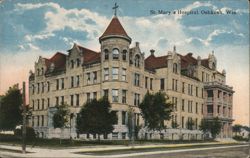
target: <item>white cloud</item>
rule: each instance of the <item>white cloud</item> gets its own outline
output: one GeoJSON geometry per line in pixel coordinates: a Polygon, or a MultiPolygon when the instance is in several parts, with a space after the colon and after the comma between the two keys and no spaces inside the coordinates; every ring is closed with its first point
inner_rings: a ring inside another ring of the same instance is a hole
{"type": "Polygon", "coordinates": [[[38,39],[40,40],[47,39],[51,37],[54,37],[56,35],[53,33],[39,33],[41,34],[31,35],[25,35],[24,39],[29,42],[32,42],[38,39]]]}

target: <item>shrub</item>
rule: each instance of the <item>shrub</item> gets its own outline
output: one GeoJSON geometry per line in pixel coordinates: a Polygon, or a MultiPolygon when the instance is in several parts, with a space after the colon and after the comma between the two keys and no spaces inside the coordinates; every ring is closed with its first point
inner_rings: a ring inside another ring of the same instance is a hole
{"type": "MultiPolygon", "coordinates": [[[[34,129],[31,127],[26,127],[26,139],[29,140],[34,140],[36,138],[36,134],[34,129]]],[[[20,129],[15,129],[14,131],[14,135],[19,138],[22,138],[22,128],[20,129]]]]}

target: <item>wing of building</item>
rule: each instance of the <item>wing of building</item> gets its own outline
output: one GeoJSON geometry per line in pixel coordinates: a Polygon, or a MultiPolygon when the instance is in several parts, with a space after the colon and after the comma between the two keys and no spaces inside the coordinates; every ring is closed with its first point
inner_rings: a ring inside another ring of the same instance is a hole
{"type": "MultiPolygon", "coordinates": [[[[195,57],[192,53],[185,54],[177,52],[175,46],[172,51],[165,52],[165,56],[157,56],[155,50],[150,50],[151,55],[145,58],[145,54],[141,52],[139,42],[131,43],[132,39],[130,38],[121,24],[117,16],[114,16],[104,33],[99,37],[100,47],[100,51],[98,52],[92,50],[76,44],[65,54],[58,52],[49,59],[41,57],[35,63],[35,72],[30,74],[29,81],[29,99],[33,114],[30,123],[39,134],[40,137],[52,138],[60,136],[60,129],[53,129],[52,120],[53,113],[55,110],[55,106],[65,102],[70,105],[70,112],[74,115],[73,120],[75,120],[78,113],[86,101],[107,95],[112,105],[112,110],[116,111],[118,116],[118,121],[113,132],[108,135],[107,139],[128,139],[128,129],[126,125],[127,119],[127,112],[130,106],[135,109],[135,119],[137,125],[144,124],[138,106],[147,91],[154,93],[159,91],[163,91],[168,95],[171,102],[175,105],[171,121],[165,121],[168,128],[160,133],[143,129],[140,132],[140,137],[150,138],[179,139],[202,139],[202,133],[199,129],[199,125],[203,117],[209,119],[217,117],[223,122],[222,133],[218,136],[222,138],[227,138],[232,136],[232,132],[233,88],[226,85],[226,71],[221,72],[217,71],[217,60],[213,53],[208,55],[208,58],[195,57]],[[179,125],[178,128],[171,126],[171,122],[175,122],[179,125]]],[[[68,138],[70,130],[72,138],[95,139],[96,136],[87,134],[80,135],[76,133],[75,125],[75,121],[72,121],[72,129],[64,129],[64,136],[68,138]]],[[[101,139],[105,139],[101,135],[101,139]]]]}

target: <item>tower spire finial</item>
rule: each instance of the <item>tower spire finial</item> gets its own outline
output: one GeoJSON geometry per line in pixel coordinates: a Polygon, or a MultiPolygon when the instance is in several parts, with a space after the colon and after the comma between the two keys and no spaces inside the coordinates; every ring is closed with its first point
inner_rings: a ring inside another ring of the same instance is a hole
{"type": "Polygon", "coordinates": [[[115,5],[112,9],[114,9],[114,16],[118,15],[117,14],[117,8],[119,7],[116,2],[115,5]]]}

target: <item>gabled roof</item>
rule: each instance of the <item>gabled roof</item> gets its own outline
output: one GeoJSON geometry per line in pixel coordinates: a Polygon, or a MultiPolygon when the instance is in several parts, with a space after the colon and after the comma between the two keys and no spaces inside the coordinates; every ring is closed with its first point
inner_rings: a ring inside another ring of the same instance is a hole
{"type": "Polygon", "coordinates": [[[83,64],[85,65],[93,63],[96,63],[101,61],[101,58],[100,53],[97,52],[89,49],[82,46],[77,45],[77,47],[81,50],[83,57],[83,64]]]}
{"type": "Polygon", "coordinates": [[[195,59],[192,55],[192,53],[188,53],[188,54],[184,56],[180,54],[177,55],[180,56],[181,60],[181,68],[184,69],[188,67],[190,65],[197,65],[197,59],[195,59]]]}
{"type": "Polygon", "coordinates": [[[118,18],[115,16],[114,16],[111,21],[110,23],[102,35],[103,36],[100,36],[99,40],[100,40],[105,37],[108,36],[121,36],[125,37],[131,41],[131,39],[127,34],[120,22],[118,18]]]}
{"type": "Polygon", "coordinates": [[[43,58],[45,59],[45,63],[47,68],[47,71],[52,63],[54,64],[54,71],[61,70],[65,70],[66,60],[66,55],[60,52],[57,52],[54,56],[49,59],[43,58]]]}
{"type": "Polygon", "coordinates": [[[165,56],[155,57],[152,53],[150,56],[145,59],[145,69],[151,70],[151,71],[155,69],[166,67],[167,67],[167,56],[165,56]]]}

